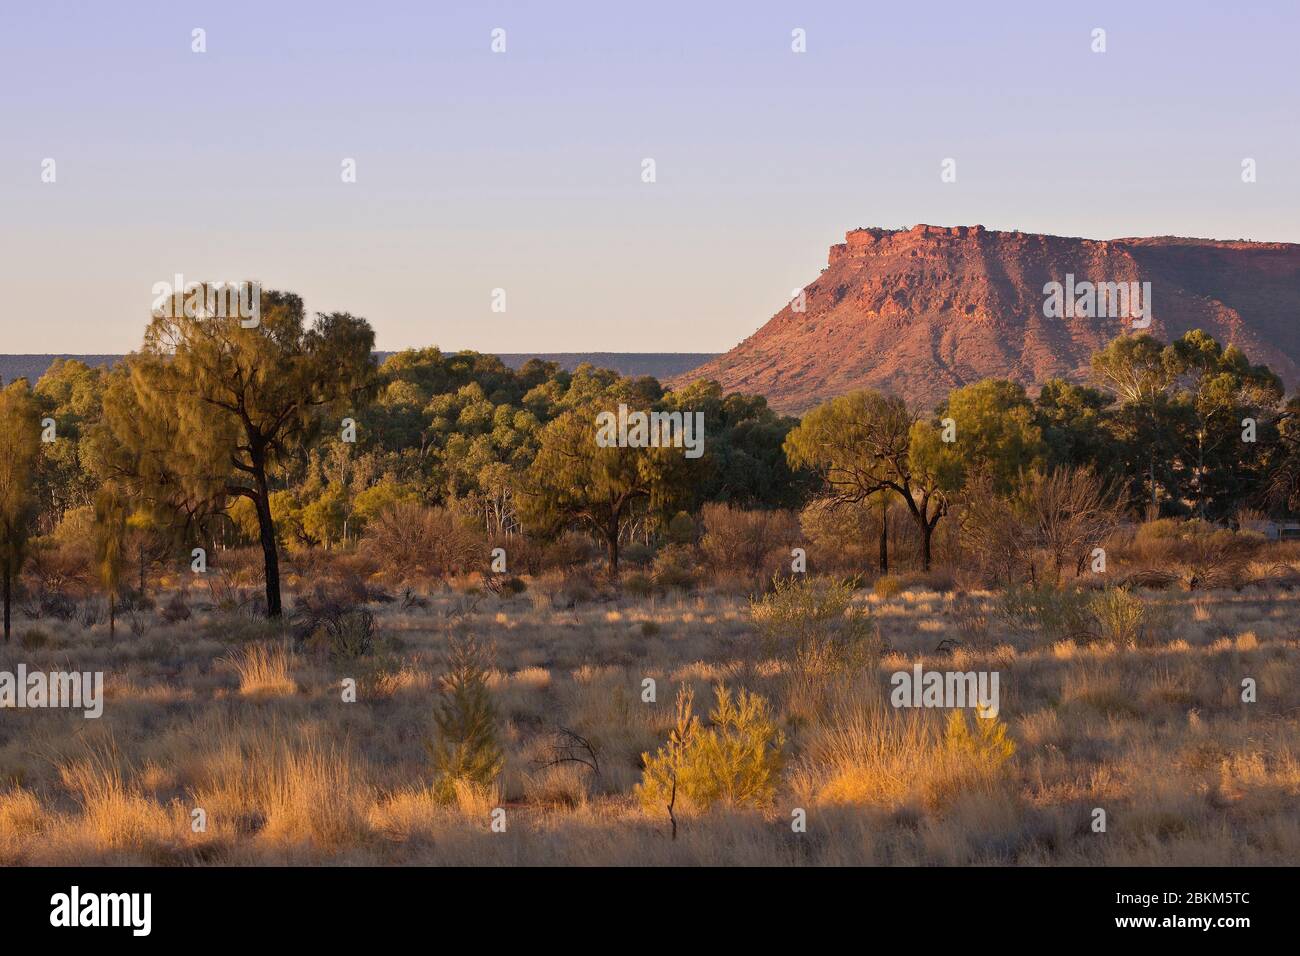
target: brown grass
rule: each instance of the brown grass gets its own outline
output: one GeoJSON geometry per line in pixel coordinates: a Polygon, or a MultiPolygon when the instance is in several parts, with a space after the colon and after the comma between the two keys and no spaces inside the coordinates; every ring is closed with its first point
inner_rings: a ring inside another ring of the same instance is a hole
{"type": "Polygon", "coordinates": [[[107,625],[42,619],[48,639],[38,647],[0,649],[0,668],[103,670],[108,698],[100,721],[57,710],[7,711],[0,723],[0,864],[100,863],[231,864],[318,862],[353,864],[1076,864],[1080,865],[1287,864],[1300,857],[1300,650],[1291,622],[1300,614],[1300,592],[1284,588],[1134,592],[1157,625],[1137,643],[1067,641],[1001,622],[996,592],[940,593],[918,581],[903,591],[857,592],[887,651],[861,669],[836,678],[817,707],[790,697],[790,660],[764,653],[745,596],[724,592],[659,592],[638,599],[601,589],[580,601],[534,600],[536,581],[524,595],[467,597],[448,589],[428,593],[428,606],[373,605],[380,633],[375,657],[350,662],[294,653],[241,614],[197,605],[191,621],[154,621],[146,636],[107,641],[107,625]],[[641,755],[663,746],[672,723],[675,687],[684,683],[706,702],[715,683],[747,688],[770,701],[789,757],[769,807],[713,809],[682,820],[674,842],[666,812],[637,802],[641,755]],[[495,791],[468,790],[450,804],[435,798],[429,754],[431,711],[450,626],[490,639],[499,652],[490,682],[506,764],[495,791]],[[999,670],[1002,715],[1015,755],[999,762],[950,743],[945,712],[888,707],[889,674],[919,662],[929,669],[999,670]],[[595,752],[594,766],[576,759],[560,728],[584,738],[595,752]],[[1089,831],[1091,809],[1105,806],[1112,825],[1104,836],[1089,831]],[[1242,678],[1256,680],[1258,703],[1241,702],[1242,678]],[[360,699],[346,704],[341,691],[344,678],[356,679],[360,699]],[[807,834],[789,828],[796,808],[807,812],[807,834]],[[490,828],[497,807],[506,812],[506,833],[490,828]],[[195,809],[206,812],[206,831],[191,829],[195,809]]]}

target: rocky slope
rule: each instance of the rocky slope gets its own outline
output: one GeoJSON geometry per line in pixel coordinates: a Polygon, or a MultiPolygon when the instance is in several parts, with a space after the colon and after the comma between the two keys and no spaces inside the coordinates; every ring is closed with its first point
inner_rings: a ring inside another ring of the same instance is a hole
{"type": "Polygon", "coordinates": [[[1150,332],[1166,341],[1196,327],[1244,349],[1253,361],[1268,363],[1293,388],[1300,380],[1300,245],[1158,237],[1104,241],[986,230],[981,226],[942,227],[919,225],[907,230],[856,229],[830,250],[828,267],[805,290],[805,311],[792,302],[733,350],[674,380],[679,385],[701,377],[717,378],[727,389],[762,393],[780,410],[797,413],[843,392],[870,386],[898,395],[928,409],[955,387],[988,376],[1012,378],[1030,387],[1056,375],[1082,381],[1092,353],[1134,323],[1130,317],[1045,316],[1045,285],[1073,275],[1075,282],[1150,282],[1150,332]]]}

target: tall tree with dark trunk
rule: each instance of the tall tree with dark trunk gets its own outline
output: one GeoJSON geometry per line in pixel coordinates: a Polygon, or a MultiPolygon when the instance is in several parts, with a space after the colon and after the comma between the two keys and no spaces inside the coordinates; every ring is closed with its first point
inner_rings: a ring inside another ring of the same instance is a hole
{"type": "Polygon", "coordinates": [[[11,630],[11,611],[14,589],[26,555],[26,549],[34,508],[33,493],[41,441],[41,429],[39,411],[25,380],[18,379],[0,391],[0,575],[3,594],[3,633],[7,644],[11,630]]]}
{"type": "MultiPolygon", "coordinates": [[[[912,497],[912,481],[908,458],[910,430],[916,418],[901,400],[865,389],[833,400],[811,410],[785,440],[785,453],[792,468],[810,468],[825,484],[831,506],[877,502],[881,515],[879,566],[882,574],[888,571],[888,503],[895,493],[905,498],[927,544],[933,525],[927,502],[924,518],[918,518],[918,508],[912,497]]],[[[925,550],[925,567],[929,568],[929,546],[925,550]]]]}
{"type": "Polygon", "coordinates": [[[106,429],[116,447],[99,456],[109,476],[134,482],[136,492],[145,503],[194,521],[224,510],[234,499],[248,498],[254,507],[264,562],[267,615],[281,615],[278,545],[270,500],[278,469],[297,451],[314,440],[323,427],[342,428],[343,418],[355,417],[374,394],[377,383],[373,332],[366,320],[343,313],[320,314],[308,327],[300,297],[288,293],[262,292],[259,321],[251,322],[243,315],[215,315],[187,308],[193,292],[164,304],[150,322],[141,351],[132,355],[109,385],[105,400],[106,429]]]}

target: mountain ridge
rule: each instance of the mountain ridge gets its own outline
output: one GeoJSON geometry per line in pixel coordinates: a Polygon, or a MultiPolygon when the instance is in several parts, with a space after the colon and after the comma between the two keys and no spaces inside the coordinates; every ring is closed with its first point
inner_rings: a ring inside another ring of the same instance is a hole
{"type": "Polygon", "coordinates": [[[1165,341],[1200,327],[1224,344],[1236,343],[1256,362],[1268,364],[1293,388],[1300,377],[1300,244],[1167,236],[1097,240],[967,226],[917,225],[906,229],[858,228],[830,247],[826,268],[804,288],[805,311],[799,312],[797,297],[732,350],[669,382],[680,387],[698,378],[717,378],[726,390],[760,392],[778,410],[797,413],[841,393],[868,386],[899,395],[918,407],[932,407],[952,389],[987,376],[1009,378],[1031,387],[1057,376],[1077,381],[1086,378],[1090,355],[1133,324],[1128,316],[1054,318],[1044,314],[1045,285],[1071,277],[1095,283],[1151,283],[1151,333],[1165,341]]]}

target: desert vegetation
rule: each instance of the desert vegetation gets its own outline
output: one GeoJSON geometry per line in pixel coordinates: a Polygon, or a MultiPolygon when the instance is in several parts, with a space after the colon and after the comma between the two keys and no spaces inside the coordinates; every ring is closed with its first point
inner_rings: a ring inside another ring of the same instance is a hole
{"type": "Polygon", "coordinates": [[[670,392],[655,381],[534,362],[515,372],[488,356],[412,350],[375,365],[368,323],[339,313],[308,320],[296,295],[267,293],[261,329],[213,318],[153,317],[141,350],[110,371],[61,361],[32,387],[20,379],[0,392],[0,556],[6,620],[0,672],[102,672],[103,716],[47,707],[0,709],[0,863],[769,864],[1267,864],[1293,861],[1300,850],[1299,545],[1263,533],[1300,504],[1294,412],[1275,375],[1198,332],[1170,344],[1126,335],[1095,356],[1093,385],[1049,381],[1033,397],[1013,383],[987,379],[956,390],[932,413],[870,391],[841,396],[795,420],[707,381],[670,392]],[[705,455],[694,461],[672,447],[598,447],[591,437],[595,414],[619,406],[705,415],[705,455]],[[998,711],[892,703],[891,677],[915,669],[999,674],[998,711]]]}

